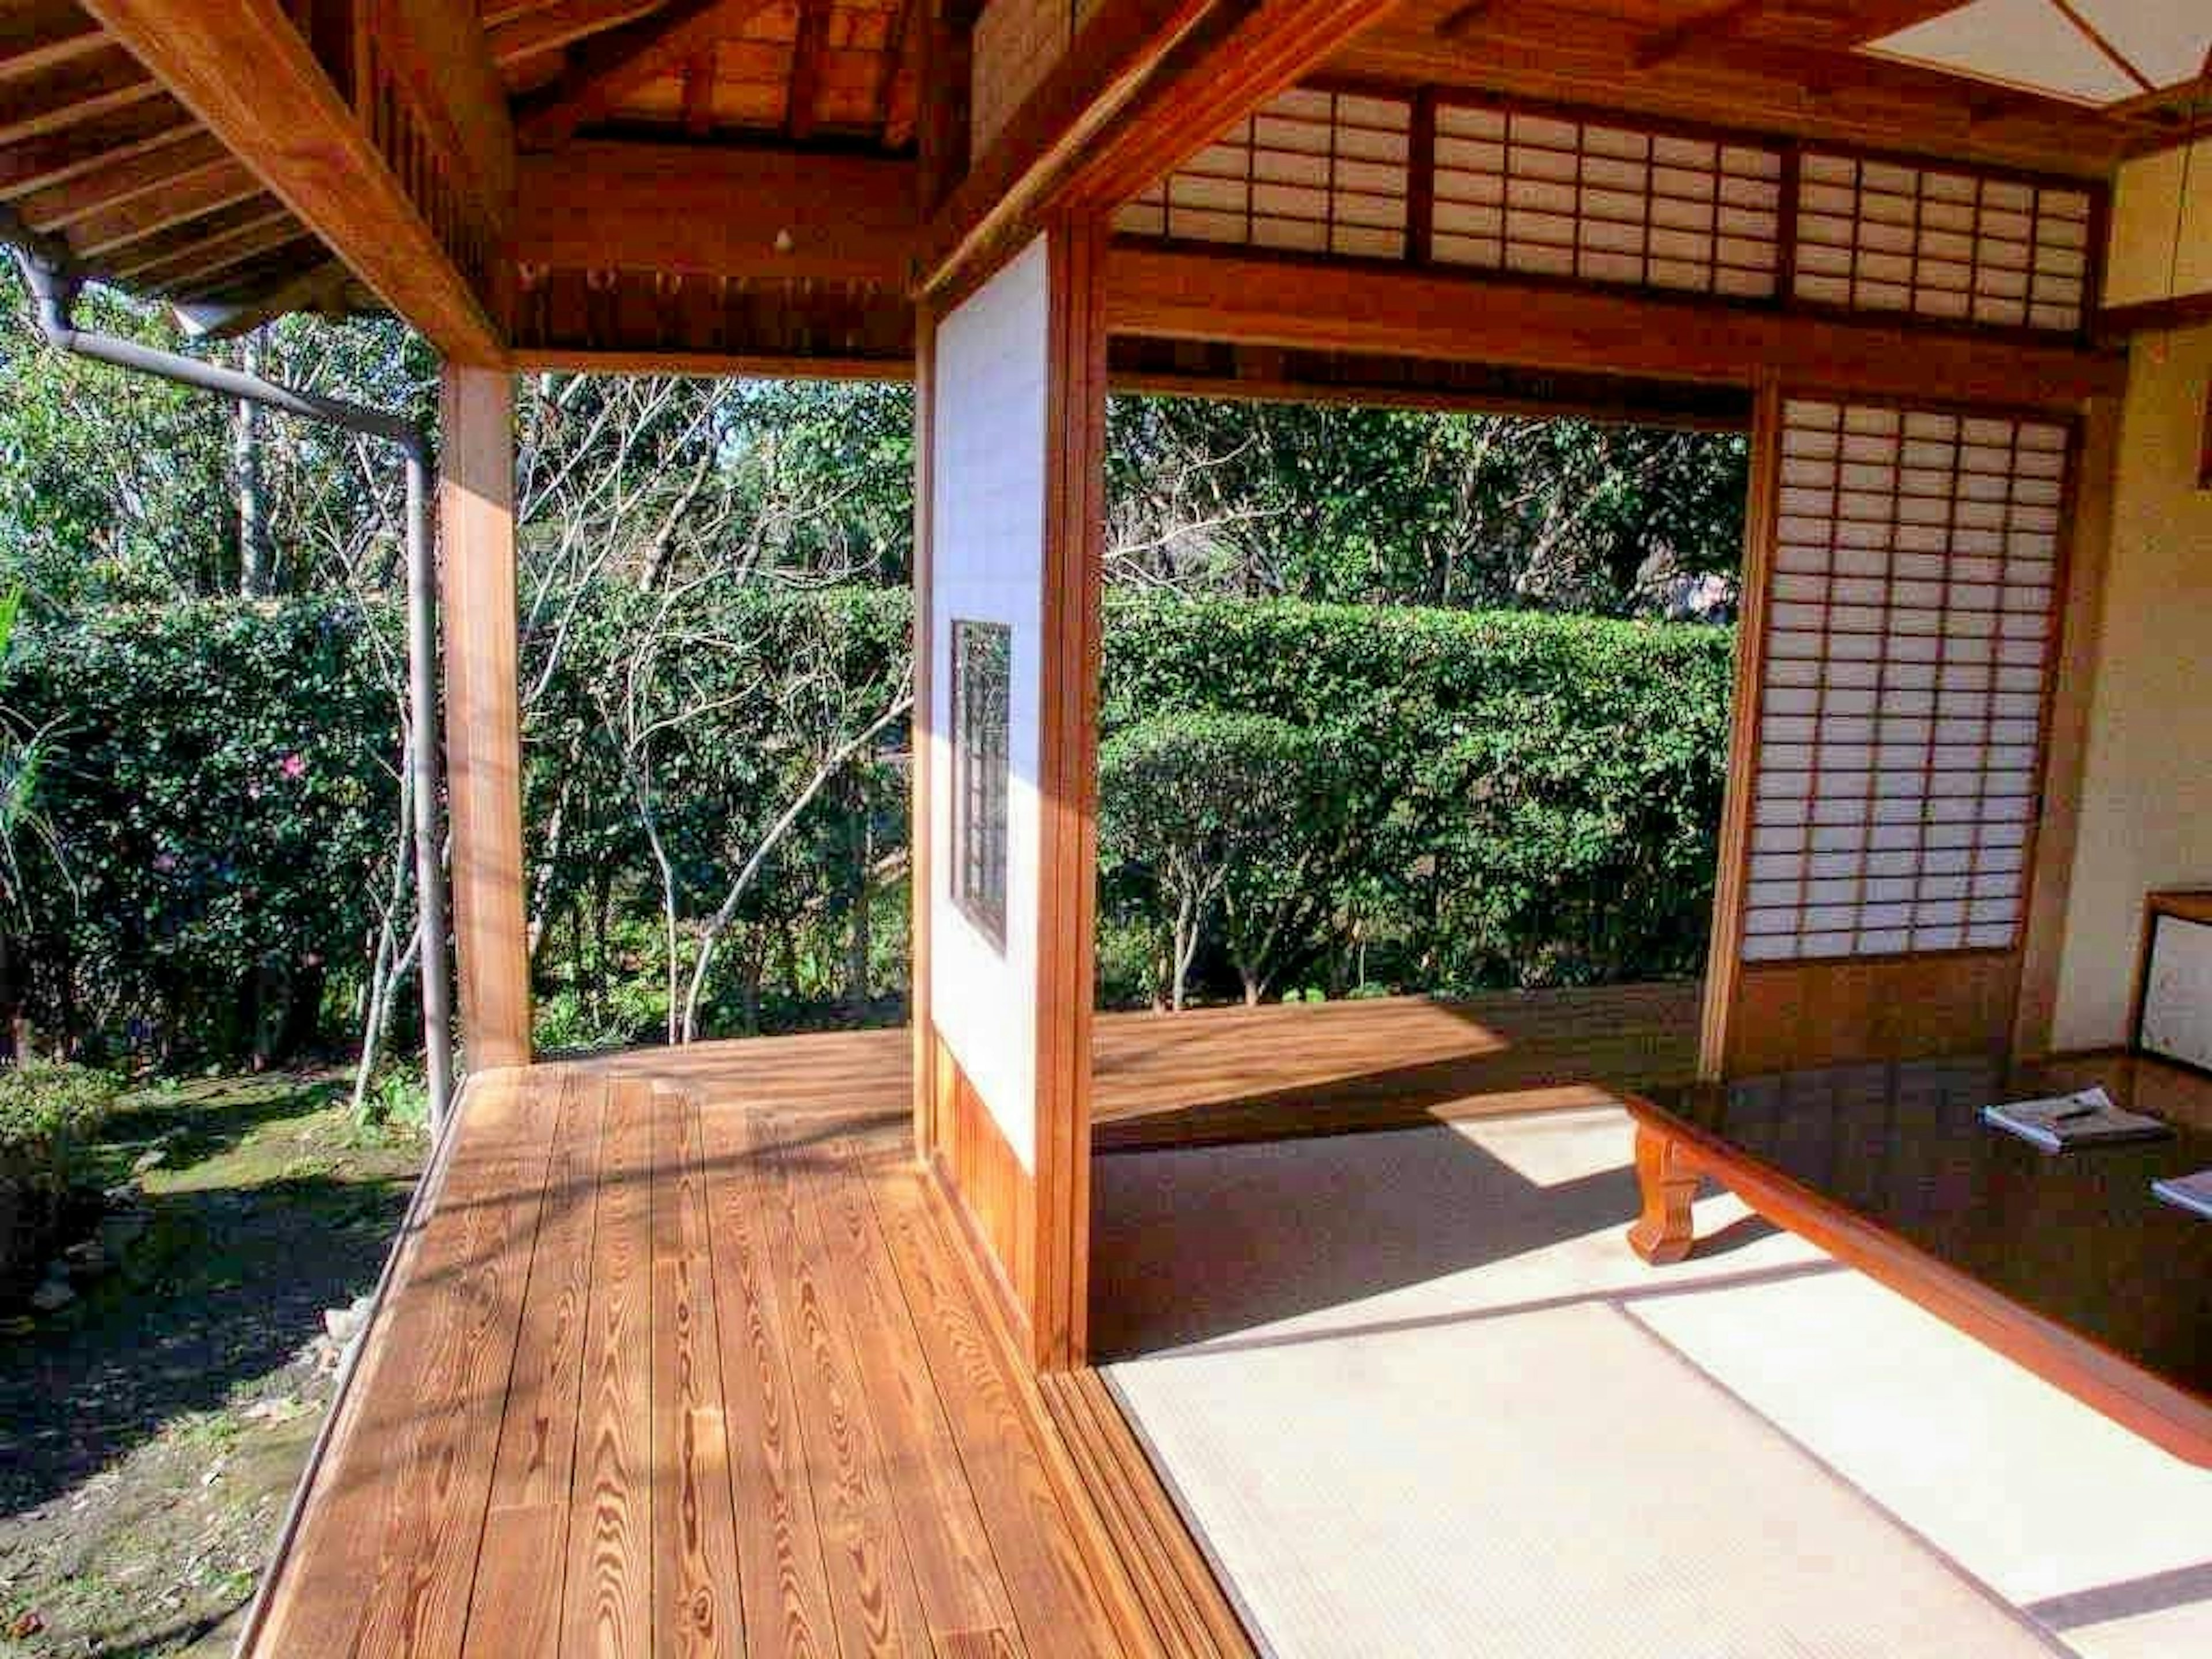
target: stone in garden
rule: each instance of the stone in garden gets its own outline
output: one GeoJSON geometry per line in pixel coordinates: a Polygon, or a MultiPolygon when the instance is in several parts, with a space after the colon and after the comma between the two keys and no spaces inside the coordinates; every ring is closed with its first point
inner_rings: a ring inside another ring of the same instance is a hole
{"type": "Polygon", "coordinates": [[[167,1163],[167,1153],[165,1147],[156,1146],[140,1155],[134,1162],[131,1167],[133,1175],[143,1175],[167,1163]]]}
{"type": "Polygon", "coordinates": [[[97,1238],[80,1241],[65,1247],[63,1258],[70,1274],[79,1278],[96,1275],[105,1270],[108,1264],[108,1254],[101,1242],[97,1238]]]}
{"type": "Polygon", "coordinates": [[[61,1278],[47,1278],[33,1291],[29,1299],[31,1307],[41,1313],[52,1313],[68,1306],[76,1299],[76,1294],[64,1276],[61,1278]]]}

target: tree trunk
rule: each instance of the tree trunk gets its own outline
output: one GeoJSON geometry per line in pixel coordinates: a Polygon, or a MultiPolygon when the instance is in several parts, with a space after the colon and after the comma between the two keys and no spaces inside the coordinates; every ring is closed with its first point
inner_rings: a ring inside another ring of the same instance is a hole
{"type": "Polygon", "coordinates": [[[850,814],[851,845],[848,866],[846,999],[848,1006],[856,1017],[865,1013],[871,994],[872,824],[864,790],[855,789],[850,814]]]}
{"type": "MultiPolygon", "coordinates": [[[[236,406],[233,424],[232,455],[236,492],[240,594],[246,599],[268,598],[275,590],[273,553],[268,528],[261,460],[264,416],[258,404],[242,400],[236,406]]],[[[246,374],[258,376],[262,372],[264,332],[257,328],[240,339],[240,368],[246,374]]]]}

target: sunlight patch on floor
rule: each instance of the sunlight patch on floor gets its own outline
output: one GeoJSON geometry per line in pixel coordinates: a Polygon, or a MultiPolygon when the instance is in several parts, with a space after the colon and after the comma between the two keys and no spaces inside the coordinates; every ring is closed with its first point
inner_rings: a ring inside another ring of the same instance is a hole
{"type": "Polygon", "coordinates": [[[2212,1474],[2185,1466],[1796,1238],[1765,1229],[1726,1195],[1700,1200],[1698,1231],[1723,1248],[1671,1269],[1645,1268],[1620,1239],[1636,1206],[1627,1118],[1614,1109],[1481,1121],[1393,1133],[1117,1157],[1097,1164],[1099,1331],[1126,1355],[1107,1374],[1275,1654],[1448,1655],[1868,1653],[1893,1658],[2075,1652],[2087,1659],[2152,1659],[2212,1650],[2212,1474]]]}

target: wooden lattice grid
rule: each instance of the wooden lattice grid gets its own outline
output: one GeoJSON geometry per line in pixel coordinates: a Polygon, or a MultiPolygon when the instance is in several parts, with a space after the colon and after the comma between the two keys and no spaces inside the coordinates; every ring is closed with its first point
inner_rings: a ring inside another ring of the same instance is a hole
{"type": "Polygon", "coordinates": [[[1798,300],[1849,309],[1899,311],[1930,319],[2064,332],[2081,329],[2089,296],[2095,199],[2087,189],[1966,169],[1944,169],[1812,149],[1802,156],[1796,235],[1795,294],[1798,300]]]}
{"type": "Polygon", "coordinates": [[[1841,957],[2013,947],[2021,922],[2036,813],[2045,680],[2053,639],[2069,430],[2059,423],[2003,416],[1792,398],[1784,415],[1777,548],[1769,586],[1743,951],[1746,961],[1841,957]]]}
{"type": "Polygon", "coordinates": [[[1413,106],[1408,100],[1301,88],[1282,94],[1117,213],[1116,229],[1138,235],[1368,258],[1405,258],[1408,250],[1413,106]]]}
{"type": "Polygon", "coordinates": [[[1565,114],[1446,102],[1437,108],[1433,258],[1437,261],[1534,275],[1691,291],[1742,300],[1769,300],[1777,294],[1781,263],[1784,155],[1779,148],[1741,139],[1589,121],[1565,114]]]}

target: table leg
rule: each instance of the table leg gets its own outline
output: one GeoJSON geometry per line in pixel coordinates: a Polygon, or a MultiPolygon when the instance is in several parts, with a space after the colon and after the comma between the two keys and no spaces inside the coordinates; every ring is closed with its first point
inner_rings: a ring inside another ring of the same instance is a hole
{"type": "Polygon", "coordinates": [[[1638,1123],[1635,1134],[1635,1159],[1643,1205],[1641,1217],[1626,1235],[1631,1246],[1645,1262],[1662,1266],[1680,1261],[1690,1254],[1693,1243],[1692,1206],[1698,1178],[1682,1156],[1679,1141],[1638,1123]]]}

